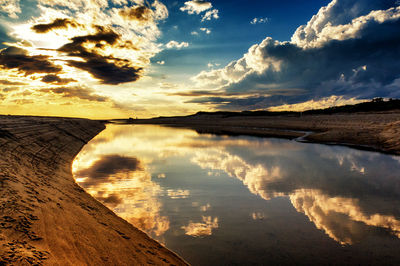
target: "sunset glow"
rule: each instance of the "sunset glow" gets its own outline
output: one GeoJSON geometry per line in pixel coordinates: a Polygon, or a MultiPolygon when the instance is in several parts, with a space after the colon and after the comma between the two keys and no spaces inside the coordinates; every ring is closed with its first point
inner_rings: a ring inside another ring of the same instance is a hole
{"type": "Polygon", "coordinates": [[[355,103],[376,97],[396,98],[400,96],[399,50],[400,8],[397,1],[380,1],[316,0],[304,2],[287,1],[284,6],[277,1],[188,1],[92,0],[51,1],[47,0],[6,0],[0,3],[0,113],[84,117],[92,118],[149,117],[164,115],[186,115],[201,111],[232,110],[301,110],[355,103]]]}

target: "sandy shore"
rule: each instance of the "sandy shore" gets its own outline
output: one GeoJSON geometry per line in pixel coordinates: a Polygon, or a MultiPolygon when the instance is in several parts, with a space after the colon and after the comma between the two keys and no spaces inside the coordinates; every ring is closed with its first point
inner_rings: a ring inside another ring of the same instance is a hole
{"type": "Polygon", "coordinates": [[[334,144],[341,144],[348,145],[360,148],[370,149],[395,154],[400,154],[400,111],[392,112],[358,113],[349,114],[345,113],[326,115],[279,116],[229,116],[204,114],[185,117],[169,117],[150,119],[138,119],[131,121],[132,123],[143,124],[161,124],[186,127],[194,129],[201,133],[209,133],[235,135],[247,135],[271,137],[300,138],[299,137],[305,136],[303,140],[312,142],[334,144]]]}
{"type": "Polygon", "coordinates": [[[58,265],[146,265],[150,264],[165,265],[185,265],[185,262],[173,253],[124,220],[120,218],[88,194],[74,182],[71,171],[71,162],[84,144],[105,128],[101,122],[80,119],[0,116],[0,207],[0,265],[29,265],[33,264],[58,265]]]}

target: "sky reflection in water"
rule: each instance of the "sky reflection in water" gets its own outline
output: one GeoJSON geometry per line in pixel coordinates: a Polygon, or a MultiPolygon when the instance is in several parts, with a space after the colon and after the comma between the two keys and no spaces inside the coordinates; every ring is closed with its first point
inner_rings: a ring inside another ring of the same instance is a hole
{"type": "Polygon", "coordinates": [[[77,182],[96,198],[127,220],[178,253],[194,265],[244,263],[262,264],[267,262],[294,263],[310,263],[339,262],[344,258],[353,263],[399,262],[397,248],[400,243],[400,157],[355,150],[346,147],[299,143],[287,140],[201,135],[192,130],[148,125],[108,125],[106,129],[86,145],[74,161],[73,170],[77,182]]]}

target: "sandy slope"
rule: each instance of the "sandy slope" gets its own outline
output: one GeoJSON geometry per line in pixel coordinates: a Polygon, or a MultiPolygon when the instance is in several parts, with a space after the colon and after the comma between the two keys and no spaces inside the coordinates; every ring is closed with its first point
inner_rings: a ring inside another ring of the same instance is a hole
{"type": "Polygon", "coordinates": [[[133,123],[144,124],[164,124],[189,127],[204,133],[231,134],[237,134],[274,137],[296,138],[305,134],[295,130],[314,132],[307,136],[306,140],[313,142],[347,144],[358,146],[363,146],[378,150],[395,154],[400,154],[400,111],[392,111],[394,112],[359,113],[347,114],[347,113],[327,115],[304,115],[300,117],[294,116],[257,116],[247,117],[243,116],[235,117],[227,117],[215,115],[200,115],[185,117],[171,117],[151,119],[140,119],[132,121],[133,123]]]}
{"type": "Polygon", "coordinates": [[[64,265],[128,265],[169,264],[182,265],[186,264],[179,257],[116,215],[85,192],[75,183],[71,173],[71,162],[82,146],[104,128],[103,123],[80,119],[0,116],[0,264],[24,265],[33,264],[64,265]]]}

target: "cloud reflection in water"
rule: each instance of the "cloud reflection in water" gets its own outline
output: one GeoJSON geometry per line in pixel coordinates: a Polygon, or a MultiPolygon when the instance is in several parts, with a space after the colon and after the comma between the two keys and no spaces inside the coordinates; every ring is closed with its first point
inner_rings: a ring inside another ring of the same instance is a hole
{"type": "Polygon", "coordinates": [[[202,222],[194,222],[190,221],[190,223],[186,226],[182,226],[182,229],[184,229],[186,235],[189,235],[195,237],[200,237],[212,235],[212,230],[218,228],[218,217],[213,218],[210,216],[202,216],[202,222]]]}
{"type": "MultiPolygon", "coordinates": [[[[400,171],[400,165],[398,157],[360,151],[342,147],[306,144],[287,141],[243,137],[233,138],[220,136],[200,135],[191,130],[153,126],[125,126],[109,125],[106,130],[86,145],[74,162],[74,172],[79,183],[90,193],[110,207],[120,215],[147,232],[161,235],[169,229],[169,217],[161,215],[163,206],[158,197],[167,196],[175,200],[190,200],[192,189],[163,187],[156,182],[167,182],[171,175],[168,171],[188,171],[195,167],[203,169],[205,175],[218,179],[222,173],[239,180],[254,194],[266,200],[278,197],[287,197],[298,212],[304,213],[314,225],[340,244],[351,244],[361,241],[368,235],[383,232],[372,228],[380,228],[400,238],[400,211],[397,207],[400,202],[400,183],[397,175],[400,171]],[[182,158],[187,158],[189,168],[177,169],[182,158]],[[81,179],[86,175],[92,175],[92,179],[81,179]]],[[[186,235],[195,236],[212,235],[213,231],[223,226],[220,218],[203,213],[210,210],[211,205],[207,203],[206,207],[197,208],[197,215],[180,227],[186,235]],[[202,222],[192,222],[200,217],[202,222]]],[[[253,214],[252,219],[263,219],[264,215],[253,214]]]]}

